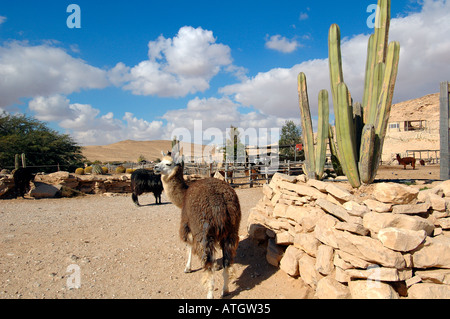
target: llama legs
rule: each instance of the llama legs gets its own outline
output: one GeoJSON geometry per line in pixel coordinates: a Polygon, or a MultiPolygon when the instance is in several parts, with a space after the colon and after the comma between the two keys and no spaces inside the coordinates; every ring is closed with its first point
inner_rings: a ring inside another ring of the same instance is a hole
{"type": "Polygon", "coordinates": [[[229,267],[224,267],[223,272],[223,278],[224,284],[223,282],[222,297],[223,297],[229,294],[229,267]]]}
{"type": "Polygon", "coordinates": [[[192,254],[192,245],[188,244],[188,248],[187,246],[188,252],[188,258],[186,266],[184,270],[185,273],[190,273],[191,271],[192,254]]]}
{"type": "Polygon", "coordinates": [[[187,245],[188,258],[186,266],[184,272],[186,273],[190,273],[192,268],[191,269],[192,258],[192,254],[193,246],[192,248],[193,242],[193,237],[191,233],[190,232],[187,236],[187,245]]]}

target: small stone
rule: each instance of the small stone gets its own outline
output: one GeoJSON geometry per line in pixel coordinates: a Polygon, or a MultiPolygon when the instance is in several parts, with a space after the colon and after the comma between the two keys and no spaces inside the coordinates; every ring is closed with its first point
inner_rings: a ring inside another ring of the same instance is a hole
{"type": "Polygon", "coordinates": [[[393,250],[403,252],[407,252],[413,250],[419,246],[423,242],[427,236],[426,232],[423,230],[416,231],[391,227],[380,230],[378,234],[378,239],[382,242],[384,246],[393,250]]]}
{"type": "Polygon", "coordinates": [[[316,270],[320,272],[321,274],[326,276],[330,274],[333,271],[334,267],[333,261],[334,259],[334,249],[331,247],[326,245],[322,245],[318,247],[318,248],[316,256],[316,270]]]}
{"type": "Polygon", "coordinates": [[[383,282],[370,280],[355,280],[348,283],[349,288],[353,299],[399,299],[398,293],[388,284],[383,282]]]}
{"type": "Polygon", "coordinates": [[[342,284],[335,279],[333,279],[330,275],[319,280],[316,290],[315,297],[322,299],[350,299],[351,297],[350,291],[348,287],[342,284]]]}
{"type": "Polygon", "coordinates": [[[417,198],[419,191],[415,188],[395,183],[376,183],[372,194],[376,200],[380,201],[384,203],[401,204],[410,204],[413,200],[417,198]]]}
{"type": "Polygon", "coordinates": [[[280,269],[281,269],[289,275],[293,277],[297,277],[299,274],[299,259],[303,256],[304,252],[303,252],[299,249],[293,246],[289,246],[286,250],[284,255],[280,262],[280,269]]]}
{"type": "Polygon", "coordinates": [[[413,299],[450,299],[450,285],[445,285],[429,283],[419,283],[411,286],[408,290],[408,298],[413,299]]]}

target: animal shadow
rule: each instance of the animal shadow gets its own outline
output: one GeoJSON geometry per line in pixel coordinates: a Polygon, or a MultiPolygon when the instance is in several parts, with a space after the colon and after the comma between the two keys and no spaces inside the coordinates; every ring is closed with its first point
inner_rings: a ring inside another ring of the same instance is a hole
{"type": "Polygon", "coordinates": [[[170,202],[163,202],[165,203],[155,204],[157,203],[141,204],[137,207],[139,208],[146,207],[157,206],[161,206],[173,204],[170,202]]]}
{"type": "Polygon", "coordinates": [[[241,291],[249,290],[259,285],[278,271],[278,268],[269,264],[266,259],[266,250],[264,244],[259,244],[250,238],[247,238],[241,241],[240,240],[235,259],[235,264],[246,266],[238,278],[234,278],[234,283],[237,287],[228,294],[225,299],[233,298],[239,295],[241,291]]]}

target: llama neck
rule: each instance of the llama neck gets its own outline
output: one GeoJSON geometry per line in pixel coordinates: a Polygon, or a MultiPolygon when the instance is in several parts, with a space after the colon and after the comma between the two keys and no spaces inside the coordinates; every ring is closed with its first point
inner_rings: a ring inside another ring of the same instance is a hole
{"type": "Polygon", "coordinates": [[[174,205],[182,209],[185,194],[188,187],[184,180],[183,174],[183,170],[181,166],[177,165],[171,174],[167,176],[162,176],[162,180],[165,192],[174,205]]]}

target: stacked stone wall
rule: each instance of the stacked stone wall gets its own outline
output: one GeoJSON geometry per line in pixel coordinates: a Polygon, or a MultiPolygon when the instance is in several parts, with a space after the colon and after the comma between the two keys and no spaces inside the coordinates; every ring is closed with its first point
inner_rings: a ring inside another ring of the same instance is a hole
{"type": "Polygon", "coordinates": [[[250,212],[248,223],[249,236],[258,241],[267,243],[267,262],[279,267],[291,277],[300,278],[313,289],[316,298],[450,298],[450,180],[429,189],[419,190],[413,187],[395,183],[377,183],[353,191],[347,183],[325,182],[308,179],[304,176],[293,177],[277,173],[263,189],[264,196],[250,212]]]}

